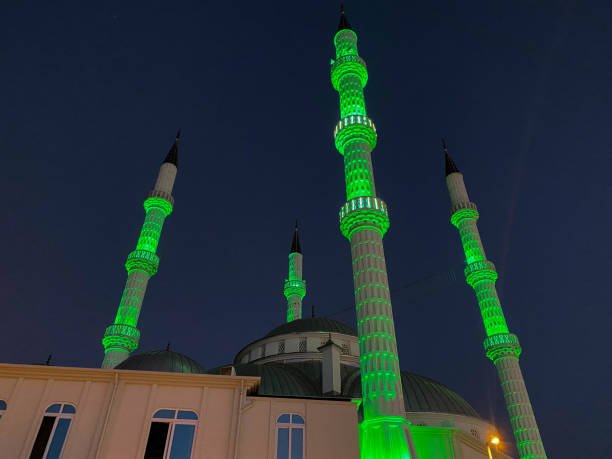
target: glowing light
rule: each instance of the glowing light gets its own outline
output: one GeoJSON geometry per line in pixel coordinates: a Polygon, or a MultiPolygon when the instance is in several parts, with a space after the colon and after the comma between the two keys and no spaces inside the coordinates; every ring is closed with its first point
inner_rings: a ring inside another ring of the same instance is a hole
{"type": "Polygon", "coordinates": [[[499,437],[495,436],[491,438],[490,443],[494,445],[498,445],[500,442],[500,441],[499,437]]]}
{"type": "Polygon", "coordinates": [[[331,73],[332,86],[339,92],[340,118],[333,131],[336,149],[343,155],[344,163],[347,201],[339,211],[340,231],[350,241],[353,264],[353,276],[359,339],[362,394],[363,420],[359,426],[361,459],[407,459],[411,457],[408,445],[409,423],[402,416],[404,412],[403,396],[389,288],[382,239],[389,227],[389,218],[386,204],[376,196],[371,154],[377,142],[376,126],[367,115],[363,90],[368,78],[367,68],[363,59],[358,55],[357,36],[353,30],[341,30],[335,35],[336,59],[332,62],[331,73]]]}

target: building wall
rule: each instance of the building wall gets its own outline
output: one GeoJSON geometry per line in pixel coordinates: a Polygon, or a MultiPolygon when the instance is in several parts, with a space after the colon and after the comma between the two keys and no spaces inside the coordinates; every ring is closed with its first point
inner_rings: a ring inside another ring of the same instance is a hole
{"type": "Polygon", "coordinates": [[[152,417],[158,409],[167,408],[191,410],[198,414],[193,459],[227,459],[276,458],[276,419],[282,414],[299,414],[305,419],[305,457],[309,459],[358,459],[357,413],[354,402],[342,401],[248,396],[259,384],[259,378],[215,375],[198,375],[151,372],[0,364],[0,399],[5,400],[8,406],[0,421],[1,457],[27,459],[32,449],[45,409],[54,403],[70,403],[77,408],[69,430],[62,455],[63,459],[129,459],[143,457],[152,417]]]}
{"type": "Polygon", "coordinates": [[[249,397],[242,416],[238,444],[238,459],[276,459],[276,421],[281,414],[300,414],[305,420],[305,457],[311,459],[359,459],[359,454],[356,404],[345,401],[267,397],[249,397]]]}

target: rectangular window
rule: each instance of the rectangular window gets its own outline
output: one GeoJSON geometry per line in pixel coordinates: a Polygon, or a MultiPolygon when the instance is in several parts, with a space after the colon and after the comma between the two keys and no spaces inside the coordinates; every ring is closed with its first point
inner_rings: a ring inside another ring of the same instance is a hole
{"type": "Polygon", "coordinates": [[[168,432],[170,424],[163,422],[152,422],[145,452],[144,459],[163,459],[166,446],[168,432]]]}

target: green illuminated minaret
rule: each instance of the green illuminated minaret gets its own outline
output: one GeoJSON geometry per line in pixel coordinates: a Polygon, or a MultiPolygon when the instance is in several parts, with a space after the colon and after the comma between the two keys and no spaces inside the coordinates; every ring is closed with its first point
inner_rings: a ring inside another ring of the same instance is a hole
{"type": "Polygon", "coordinates": [[[306,293],[306,287],[305,282],[302,277],[302,269],[303,257],[300,244],[298,230],[298,224],[296,220],[292,243],[289,256],[289,265],[288,278],[284,283],[284,294],[288,302],[287,311],[287,323],[302,318],[302,300],[306,293]]]}
{"type": "Polygon", "coordinates": [[[138,346],[140,332],[136,327],[149,279],[157,272],[159,261],[156,251],[161,234],[164,221],[172,211],[174,202],[172,191],[177,171],[179,129],[174,143],[161,166],[154,188],[148,195],[144,202],[144,207],[146,214],[136,249],[128,255],[125,265],[128,275],[126,283],[114,323],[106,329],[102,343],[105,349],[105,354],[101,368],[113,368],[127,358],[138,346]]]}
{"type": "Polygon", "coordinates": [[[467,282],[475,291],[487,335],[484,341],[485,355],[492,360],[497,370],[514,434],[520,458],[547,458],[519,364],[519,357],[521,350],[517,336],[509,332],[496,289],[495,284],[498,276],[494,264],[487,260],[476,222],[479,216],[476,205],[469,199],[462,175],[449,155],[443,141],[446,167],[446,181],[451,201],[451,222],[459,231],[466,258],[465,274],[467,282]]]}
{"type": "Polygon", "coordinates": [[[351,248],[360,352],[363,417],[359,427],[361,459],[404,459],[416,457],[405,413],[396,339],[382,239],[390,225],[386,204],[376,196],[371,157],[371,152],[376,145],[377,137],[375,126],[371,119],[367,116],[363,90],[368,78],[365,62],[358,54],[356,33],[352,29],[342,9],[339,27],[334,39],[336,56],[331,65],[331,80],[334,88],[339,92],[340,110],[340,119],[334,130],[335,144],[344,159],[347,201],[340,211],[340,228],[342,233],[350,242],[351,248]]]}

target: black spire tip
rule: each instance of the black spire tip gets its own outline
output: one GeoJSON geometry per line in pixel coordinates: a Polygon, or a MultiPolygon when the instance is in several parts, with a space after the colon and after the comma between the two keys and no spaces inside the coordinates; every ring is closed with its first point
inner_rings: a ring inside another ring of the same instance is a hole
{"type": "Polygon", "coordinates": [[[450,156],[448,152],[446,143],[444,138],[442,138],[442,145],[445,155],[445,175],[447,176],[451,174],[456,172],[458,173],[459,171],[453,160],[450,156]]]}
{"type": "Polygon", "coordinates": [[[178,142],[180,137],[181,131],[182,130],[178,129],[175,140],[164,161],[164,163],[168,163],[173,164],[178,167],[178,142]]]}
{"type": "Polygon", "coordinates": [[[342,4],[341,3],[340,8],[341,16],[338,27],[337,31],[346,30],[344,29],[352,30],[352,28],[345,14],[344,5],[342,4]]]}
{"type": "Polygon", "coordinates": [[[296,218],[295,228],[290,252],[291,253],[302,253],[298,232],[298,222],[296,218]]]}

